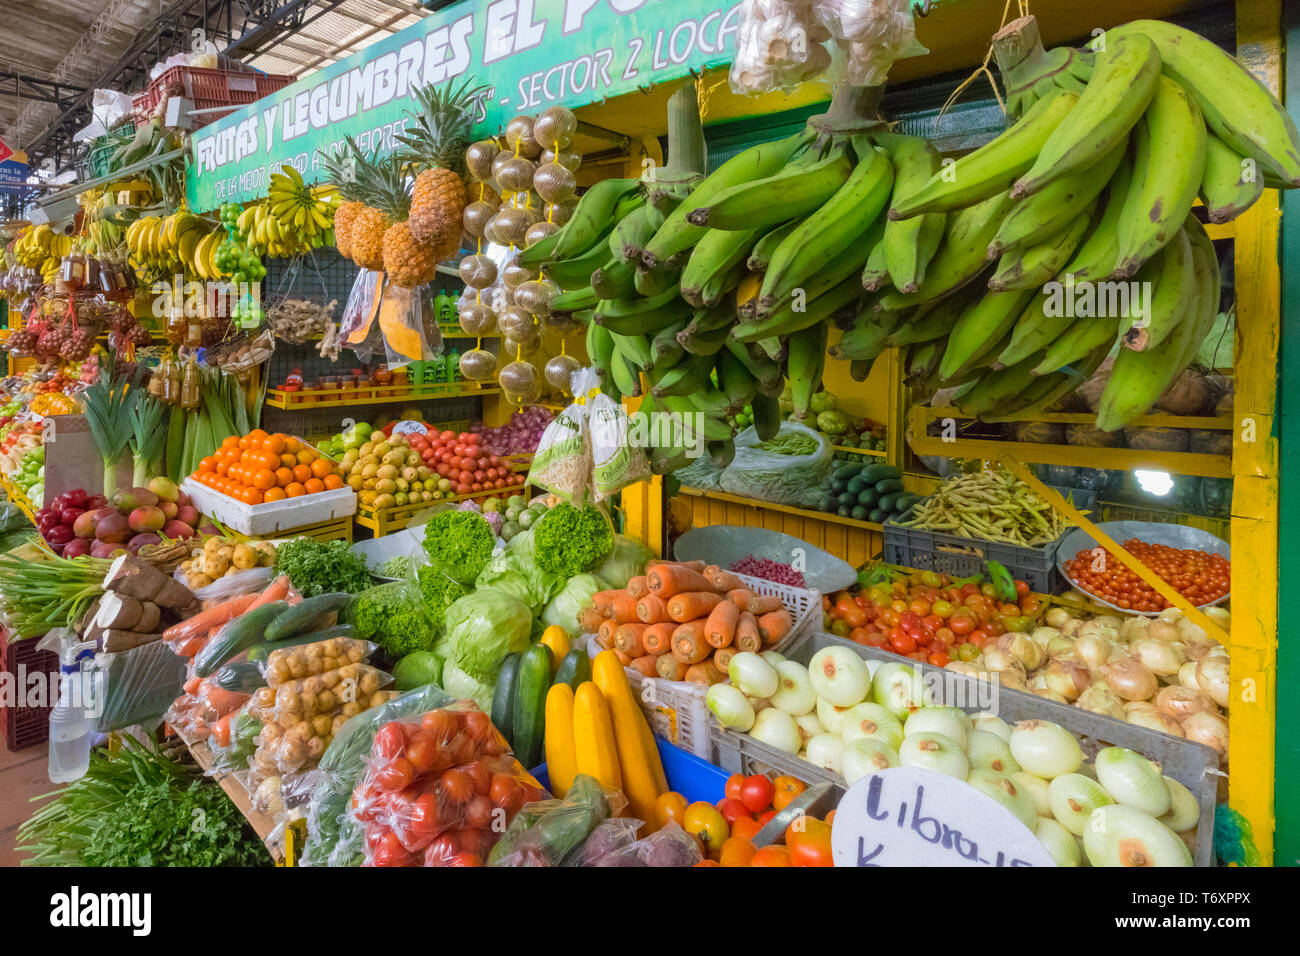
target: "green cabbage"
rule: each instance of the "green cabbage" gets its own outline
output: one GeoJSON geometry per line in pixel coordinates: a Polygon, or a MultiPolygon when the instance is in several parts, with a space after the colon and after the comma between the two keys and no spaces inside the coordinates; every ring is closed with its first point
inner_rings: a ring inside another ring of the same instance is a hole
{"type": "Polygon", "coordinates": [[[400,658],[392,668],[396,691],[405,691],[428,684],[438,684],[441,678],[442,660],[433,651],[416,651],[400,658]]]}
{"type": "Polygon", "coordinates": [[[564,587],[566,580],[563,576],[541,569],[535,560],[533,532],[525,531],[516,535],[505,550],[491,559],[475,581],[476,588],[493,588],[508,593],[527,605],[531,613],[538,613],[564,587]]]}
{"type": "Polygon", "coordinates": [[[468,699],[474,701],[484,713],[490,712],[495,689],[495,683],[486,683],[479,681],[449,660],[444,664],[443,677],[443,689],[452,697],[458,699],[468,699]]]}
{"type": "Polygon", "coordinates": [[[582,607],[590,602],[593,594],[598,591],[607,589],[608,585],[593,574],[581,574],[572,578],[559,593],[546,606],[541,615],[541,619],[544,625],[557,625],[562,627],[571,635],[581,635],[582,629],[577,622],[577,616],[582,607]]]}
{"type": "MultiPolygon", "coordinates": [[[[527,649],[532,628],[532,614],[527,606],[511,594],[495,588],[480,588],[454,602],[447,610],[445,619],[446,631],[433,650],[445,660],[443,679],[447,681],[453,663],[478,681],[494,682],[501,662],[508,653],[527,649]]],[[[461,697],[453,691],[448,687],[447,691],[461,697]]]]}
{"type": "Polygon", "coordinates": [[[602,563],[592,570],[592,574],[608,584],[609,588],[624,588],[631,578],[643,573],[646,563],[653,558],[653,553],[640,542],[620,534],[614,534],[614,546],[602,563]]]}

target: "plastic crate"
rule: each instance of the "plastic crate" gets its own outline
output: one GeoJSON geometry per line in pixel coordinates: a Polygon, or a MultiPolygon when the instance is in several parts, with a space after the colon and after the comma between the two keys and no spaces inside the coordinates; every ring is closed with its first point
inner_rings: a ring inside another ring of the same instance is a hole
{"type": "MultiPolygon", "coordinates": [[[[1026,581],[1032,590],[1044,593],[1056,593],[1063,585],[1056,567],[1055,557],[1059,539],[1039,548],[1033,548],[963,537],[942,532],[929,531],[897,525],[890,520],[883,524],[883,561],[888,564],[949,574],[955,578],[983,574],[984,562],[992,560],[1003,564],[1014,578],[1026,581]]],[[[905,520],[913,514],[915,506],[897,517],[905,520]]]]}
{"type": "MultiPolygon", "coordinates": [[[[1184,784],[1198,800],[1200,815],[1193,858],[1196,866],[1213,866],[1213,828],[1219,773],[1219,755],[1208,747],[1068,705],[1060,704],[1027,692],[997,687],[994,707],[988,705],[989,682],[917,662],[910,662],[925,678],[937,704],[957,706],[970,713],[993,709],[1007,723],[1033,719],[1051,720],[1065,728],[1079,738],[1086,758],[1091,759],[1102,747],[1114,745],[1132,749],[1161,764],[1162,773],[1184,784]]],[[[712,762],[730,773],[785,772],[808,782],[830,781],[841,791],[848,789],[842,777],[744,735],[722,728],[711,720],[712,762]]],[[[787,658],[806,665],[815,653],[828,645],[851,648],[873,668],[880,663],[904,661],[896,654],[823,633],[811,633],[801,639],[785,651],[787,658]]]]}
{"type": "Polygon", "coordinates": [[[1101,501],[1099,505],[1101,520],[1108,521],[1142,521],[1163,523],[1180,524],[1206,531],[1225,541],[1231,541],[1231,518],[1200,515],[1164,509],[1143,507],[1117,502],[1101,501]]]}
{"type": "MultiPolygon", "coordinates": [[[[0,673],[7,675],[4,679],[15,689],[26,688],[31,674],[37,673],[46,674],[53,692],[59,669],[58,656],[51,651],[37,650],[38,639],[34,638],[11,641],[7,630],[0,628],[0,673]]],[[[48,739],[48,722],[54,701],[50,700],[47,707],[20,707],[10,706],[0,701],[0,728],[3,732],[7,749],[12,752],[43,743],[48,739]]]]}
{"type": "MultiPolygon", "coordinates": [[[[712,754],[709,733],[709,713],[705,704],[705,688],[693,683],[668,681],[660,678],[648,678],[629,668],[625,668],[632,690],[639,700],[655,734],[700,757],[707,758],[712,754]]],[[[815,590],[796,588],[738,573],[739,578],[757,595],[778,596],[795,621],[790,634],[771,648],[781,652],[805,634],[821,626],[821,593],[815,590]]],[[[587,636],[589,654],[593,657],[602,650],[593,634],[587,636]]]]}
{"type": "MultiPolygon", "coordinates": [[[[656,744],[663,766],[670,790],[680,793],[690,802],[704,801],[714,805],[724,797],[727,773],[704,760],[675,746],[662,738],[656,738],[656,744]]],[[[550,783],[547,771],[548,766],[544,763],[530,772],[546,790],[550,791],[550,783]]]]}
{"type": "MultiPolygon", "coordinates": [[[[190,100],[195,110],[246,105],[283,88],[296,80],[294,76],[180,66],[173,66],[151,81],[147,90],[133,97],[133,110],[139,119],[147,117],[166,94],[174,93],[190,100]]],[[[195,130],[219,118],[220,114],[199,114],[192,117],[195,130]]]]}

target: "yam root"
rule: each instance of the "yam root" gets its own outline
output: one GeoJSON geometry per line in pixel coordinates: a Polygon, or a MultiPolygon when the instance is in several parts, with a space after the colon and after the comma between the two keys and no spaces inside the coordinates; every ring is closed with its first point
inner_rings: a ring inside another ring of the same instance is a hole
{"type": "MultiPolygon", "coordinates": [[[[109,591],[102,596],[99,611],[94,620],[106,630],[136,630],[143,614],[143,606],[142,602],[126,594],[120,594],[109,591]]],[[[152,628],[138,628],[148,633],[152,628]]]]}
{"type": "Polygon", "coordinates": [[[161,633],[152,633],[115,629],[105,629],[99,643],[101,648],[105,652],[118,652],[141,646],[161,639],[161,633]]]}
{"type": "Polygon", "coordinates": [[[113,561],[104,579],[104,590],[131,597],[139,601],[150,601],[162,607],[179,611],[197,604],[197,600],[190,590],[154,567],[129,555],[122,555],[113,561]]]}
{"type": "Polygon", "coordinates": [[[158,605],[150,601],[140,602],[142,610],[140,619],[136,622],[135,629],[141,632],[152,632],[160,630],[159,626],[161,619],[161,610],[158,605]]]}

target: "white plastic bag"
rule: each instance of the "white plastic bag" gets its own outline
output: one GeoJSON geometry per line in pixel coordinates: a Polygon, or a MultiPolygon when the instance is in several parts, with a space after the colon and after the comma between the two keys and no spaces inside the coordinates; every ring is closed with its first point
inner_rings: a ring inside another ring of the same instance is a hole
{"type": "Polygon", "coordinates": [[[583,372],[590,372],[594,384],[596,375],[588,370],[579,370],[574,376],[574,394],[579,397],[548,424],[541,437],[528,474],[528,483],[544,488],[571,503],[582,503],[591,482],[593,465],[592,447],[586,409],[582,403],[588,387],[585,379],[579,379],[583,372]]]}
{"type": "Polygon", "coordinates": [[[898,59],[921,54],[927,51],[915,39],[914,21],[910,0],[812,0],[812,18],[834,37],[847,45],[848,54],[846,80],[856,86],[879,86],[885,83],[890,67],[898,59]]]}
{"type": "Polygon", "coordinates": [[[644,449],[631,443],[629,432],[629,418],[624,407],[599,390],[598,377],[591,368],[576,370],[571,377],[571,390],[576,397],[589,396],[587,409],[592,459],[592,488],[595,501],[604,501],[626,486],[650,479],[650,468],[644,449]]]}
{"type": "Polygon", "coordinates": [[[810,0],[746,0],[737,37],[737,46],[730,73],[730,86],[735,93],[754,95],[791,88],[820,74],[831,65],[831,54],[823,43],[831,38],[829,31],[812,17],[810,0]]]}

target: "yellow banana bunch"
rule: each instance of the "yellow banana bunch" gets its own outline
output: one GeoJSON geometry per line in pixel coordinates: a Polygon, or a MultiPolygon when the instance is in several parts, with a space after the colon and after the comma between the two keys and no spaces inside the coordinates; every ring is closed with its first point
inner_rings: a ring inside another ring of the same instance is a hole
{"type": "Polygon", "coordinates": [[[251,218],[251,229],[247,230],[250,248],[259,253],[279,257],[302,254],[323,244],[327,232],[332,229],[334,209],[337,201],[337,188],[331,185],[308,186],[296,169],[287,164],[271,176],[267,200],[245,211],[245,215],[257,208],[251,218]]]}

